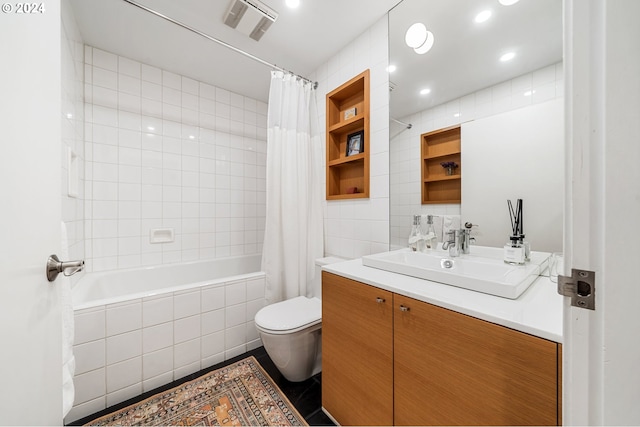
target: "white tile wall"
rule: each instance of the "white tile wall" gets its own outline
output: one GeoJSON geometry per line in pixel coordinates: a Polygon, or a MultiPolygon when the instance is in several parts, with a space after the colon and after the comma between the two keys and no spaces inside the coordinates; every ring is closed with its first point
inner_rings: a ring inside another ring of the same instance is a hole
{"type": "Polygon", "coordinates": [[[373,253],[387,251],[389,247],[389,173],[388,76],[386,69],[388,62],[388,24],[385,16],[322,66],[311,77],[319,83],[317,98],[322,135],[324,141],[326,120],[326,94],[366,69],[370,69],[370,113],[371,117],[370,160],[370,199],[324,201],[325,253],[346,258],[354,258],[373,253]]]}
{"type": "Polygon", "coordinates": [[[236,280],[185,291],[176,292],[77,311],[75,315],[76,326],[74,351],[77,366],[74,381],[76,392],[74,407],[64,421],[70,422],[225,360],[262,345],[253,320],[257,311],[265,305],[264,293],[265,278],[262,272],[241,280],[236,280]]]}
{"type": "Polygon", "coordinates": [[[391,249],[405,247],[412,223],[412,214],[452,215],[460,215],[460,204],[436,205],[421,205],[420,168],[420,135],[426,132],[501,113],[534,104],[543,102],[563,96],[563,67],[561,62],[465,96],[442,105],[399,119],[413,125],[411,129],[402,131],[401,125],[394,125],[391,131],[393,149],[390,154],[390,205],[391,249]]]}
{"type": "Polygon", "coordinates": [[[169,263],[261,252],[264,229],[266,178],[266,104],[237,94],[86,45],[84,53],[86,140],[85,228],[87,272],[169,263]],[[175,242],[154,245],[149,242],[149,229],[163,227],[175,229],[175,242]]]}

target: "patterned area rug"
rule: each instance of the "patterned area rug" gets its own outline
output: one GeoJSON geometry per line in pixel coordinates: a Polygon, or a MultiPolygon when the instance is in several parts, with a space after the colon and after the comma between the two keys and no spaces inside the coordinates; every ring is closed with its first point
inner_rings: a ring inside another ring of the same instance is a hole
{"type": "Polygon", "coordinates": [[[255,359],[251,356],[233,364],[206,374],[172,389],[155,395],[143,401],[85,424],[86,425],[156,426],[160,425],[185,426],[308,426],[305,421],[255,359]]]}

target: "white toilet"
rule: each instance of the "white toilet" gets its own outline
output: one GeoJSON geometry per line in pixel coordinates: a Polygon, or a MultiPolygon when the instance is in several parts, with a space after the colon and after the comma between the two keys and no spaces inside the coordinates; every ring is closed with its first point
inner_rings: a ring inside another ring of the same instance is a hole
{"type": "Polygon", "coordinates": [[[301,296],[269,305],[259,310],[255,317],[255,324],[267,353],[284,377],[290,381],[295,382],[303,381],[320,372],[321,368],[321,300],[317,297],[321,296],[321,269],[323,265],[345,260],[335,257],[317,258],[315,270],[313,298],[301,296]]]}

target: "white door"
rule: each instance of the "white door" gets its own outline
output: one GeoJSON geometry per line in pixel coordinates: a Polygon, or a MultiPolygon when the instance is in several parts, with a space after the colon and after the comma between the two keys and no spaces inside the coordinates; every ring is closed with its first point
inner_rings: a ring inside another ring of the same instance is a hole
{"type": "Polygon", "coordinates": [[[640,425],[640,307],[640,277],[637,272],[640,259],[640,248],[637,224],[640,219],[640,27],[637,23],[640,13],[640,2],[636,0],[565,0],[565,59],[567,159],[565,221],[565,276],[573,268],[596,271],[596,306],[594,311],[570,307],[566,301],[564,319],[563,413],[565,425],[640,425]]]}
{"type": "Polygon", "coordinates": [[[44,275],[47,257],[60,249],[61,189],[61,69],[60,1],[44,1],[44,11],[22,14],[15,2],[4,3],[0,15],[0,184],[1,192],[0,213],[0,425],[62,425],[61,357],[61,314],[56,283],[50,284],[44,275]]]}

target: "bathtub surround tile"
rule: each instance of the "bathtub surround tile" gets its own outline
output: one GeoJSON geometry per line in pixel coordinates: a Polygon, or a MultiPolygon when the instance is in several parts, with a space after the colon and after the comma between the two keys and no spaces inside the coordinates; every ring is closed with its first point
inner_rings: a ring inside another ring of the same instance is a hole
{"type": "Polygon", "coordinates": [[[222,331],[224,330],[226,325],[225,316],[226,311],[223,307],[223,309],[214,310],[202,313],[201,318],[201,332],[203,336],[212,333],[222,331]]]}
{"type": "Polygon", "coordinates": [[[106,395],[107,406],[112,406],[116,404],[139,395],[142,393],[142,382],[130,386],[106,395]]]}
{"type": "Polygon", "coordinates": [[[104,339],[100,339],[95,341],[91,341],[83,344],[75,345],[74,344],[73,351],[76,361],[75,375],[80,375],[104,367],[106,363],[105,356],[105,352],[106,344],[104,339]]]}
{"type": "Polygon", "coordinates": [[[144,328],[166,322],[173,321],[173,295],[165,296],[147,297],[143,299],[143,304],[142,308],[143,312],[143,326],[144,328]]]}
{"type": "Polygon", "coordinates": [[[142,379],[142,359],[140,356],[107,366],[106,375],[107,396],[111,393],[133,385],[141,383],[142,379]]]}
{"type": "Polygon", "coordinates": [[[142,354],[142,331],[140,330],[130,332],[113,336],[107,338],[106,344],[106,359],[108,365],[122,361],[131,358],[139,356],[142,354]]]}
{"type": "Polygon", "coordinates": [[[225,307],[225,327],[228,329],[239,325],[243,325],[247,321],[246,308],[246,303],[229,306],[225,307]]]}
{"type": "Polygon", "coordinates": [[[185,317],[192,316],[200,313],[200,308],[201,304],[200,297],[200,290],[192,291],[174,292],[174,319],[179,319],[185,317]]]}
{"type": "Polygon", "coordinates": [[[171,382],[173,378],[173,371],[168,372],[149,379],[148,380],[144,380],[142,384],[144,393],[151,391],[171,382]]]}
{"type": "Polygon", "coordinates": [[[101,368],[86,373],[74,376],[75,398],[74,404],[76,405],[81,404],[100,397],[106,395],[106,385],[105,368],[101,368]]]}
{"type": "Polygon", "coordinates": [[[168,347],[159,350],[143,354],[143,379],[144,381],[161,376],[165,376],[171,373],[171,378],[169,381],[173,380],[173,376],[174,360],[173,362],[174,351],[172,347],[168,347]]]}
{"type": "Polygon", "coordinates": [[[130,302],[108,305],[106,311],[106,332],[107,336],[111,336],[139,329],[142,327],[142,304],[140,299],[130,302]]]}
{"type": "Polygon", "coordinates": [[[246,302],[246,281],[240,281],[233,283],[228,283],[225,287],[225,302],[226,306],[229,306],[237,304],[246,302]]]}
{"type": "Polygon", "coordinates": [[[196,315],[194,316],[178,319],[175,321],[174,340],[174,344],[177,344],[199,338],[201,335],[201,315],[196,315]]]}
{"type": "Polygon", "coordinates": [[[174,343],[174,322],[168,322],[153,326],[145,327],[142,331],[142,354],[146,355],[147,354],[164,348],[171,347],[174,343]]]}
{"type": "Polygon", "coordinates": [[[98,307],[76,311],[74,315],[74,344],[77,345],[105,338],[106,322],[105,309],[103,305],[98,307]]]}
{"type": "MultiPolygon", "coordinates": [[[[200,364],[200,355],[201,351],[200,346],[200,338],[199,338],[174,345],[174,370],[177,371],[184,368],[190,367],[195,364],[200,364]]],[[[180,376],[176,376],[178,379],[180,376]]]]}

